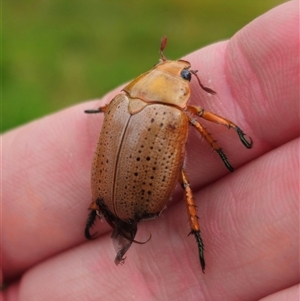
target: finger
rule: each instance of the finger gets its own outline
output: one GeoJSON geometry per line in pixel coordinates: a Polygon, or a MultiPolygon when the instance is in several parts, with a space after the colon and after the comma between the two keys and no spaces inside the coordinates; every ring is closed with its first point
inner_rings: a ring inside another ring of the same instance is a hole
{"type": "MultiPolygon", "coordinates": [[[[215,90],[218,95],[212,96],[200,90],[195,80],[193,84],[191,103],[196,103],[209,110],[227,118],[238,124],[248,136],[252,138],[254,142],[252,150],[248,150],[240,143],[235,132],[203,121],[203,123],[213,135],[227,156],[230,163],[236,168],[256,157],[299,136],[299,79],[298,72],[299,68],[298,51],[299,47],[298,28],[298,1],[292,1],[269,12],[251,23],[240,31],[227,43],[221,43],[202,49],[201,53],[197,52],[192,54],[186,58],[191,61],[193,69],[199,69],[198,74],[205,85],[215,90]]],[[[192,184],[201,179],[202,186],[215,180],[213,171],[228,173],[221,161],[205,142],[199,144],[199,139],[191,129],[188,144],[188,164],[192,184]]]]}
{"type": "Polygon", "coordinates": [[[299,299],[299,297],[300,285],[298,284],[291,287],[278,292],[261,299],[260,301],[277,301],[279,300],[284,301],[295,300],[299,299]]]}
{"type": "MultiPolygon", "coordinates": [[[[36,263],[68,248],[73,247],[84,241],[83,231],[88,205],[90,201],[89,177],[91,160],[101,126],[103,116],[85,116],[82,112],[86,109],[97,107],[102,104],[97,101],[97,104],[87,103],[53,115],[7,134],[3,138],[3,178],[5,185],[3,189],[3,233],[2,241],[3,245],[4,273],[6,277],[14,277],[36,263]]],[[[212,51],[220,50],[218,45],[202,50],[197,54],[207,58],[208,63],[201,63],[204,74],[218,66],[224,61],[221,53],[212,51]]],[[[209,167],[205,156],[201,156],[201,172],[205,171],[204,181],[222,176],[222,172],[213,165],[209,167]]],[[[248,159],[237,150],[235,154],[237,164],[241,164],[248,159]]],[[[291,2],[285,5],[291,10],[285,23],[289,23],[295,10],[291,2]]],[[[263,152],[264,148],[258,146],[250,156],[251,160],[263,152]]],[[[250,130],[255,123],[260,123],[258,114],[252,114],[250,130]]],[[[108,231],[109,227],[104,222],[101,226],[100,234],[108,231]]],[[[189,173],[197,172],[197,179],[199,179],[199,171],[195,168],[199,164],[194,164],[194,168],[188,169],[189,173]]],[[[235,107],[225,106],[226,111],[238,112],[235,107]]],[[[216,79],[225,85],[219,72],[216,79]]],[[[290,130],[294,132],[289,120],[286,121],[290,130]]],[[[273,15],[273,20],[276,20],[279,9],[273,15]]],[[[102,105],[108,102],[110,97],[103,100],[102,105]]],[[[278,134],[282,135],[281,129],[278,127],[278,134]]],[[[274,142],[281,138],[273,137],[274,142]]],[[[269,114],[274,114],[272,107],[269,114]]],[[[243,126],[247,124],[243,118],[243,126]]],[[[294,116],[291,120],[295,120],[294,116]]]]}
{"type": "MultiPolygon", "coordinates": [[[[67,248],[74,246],[84,241],[83,231],[88,212],[88,207],[90,200],[90,172],[92,157],[101,125],[101,118],[89,120],[83,113],[84,109],[91,106],[87,103],[66,110],[34,122],[8,133],[3,136],[3,180],[5,184],[3,188],[3,230],[2,243],[3,265],[5,278],[15,277],[33,264],[67,248]]],[[[105,223],[103,229],[108,229],[105,223]]]]}
{"type": "Polygon", "coordinates": [[[155,222],[145,222],[140,225],[140,232],[146,236],[149,230],[154,238],[144,245],[133,245],[129,251],[124,265],[116,267],[113,261],[115,254],[109,235],[102,236],[101,239],[84,244],[48,260],[32,269],[25,274],[20,285],[10,288],[7,294],[17,289],[20,300],[81,300],[92,296],[96,300],[129,300],[133,295],[143,300],[257,300],[267,295],[290,286],[299,281],[297,268],[299,264],[298,250],[299,246],[297,227],[298,223],[298,202],[295,190],[298,186],[297,171],[293,168],[295,159],[299,146],[299,141],[294,141],[252,162],[235,173],[202,190],[196,197],[197,201],[201,200],[198,207],[205,244],[205,254],[207,262],[206,275],[202,274],[198,260],[196,243],[192,237],[186,237],[189,232],[184,203],[178,203],[167,211],[155,222]],[[292,160],[287,161],[280,153],[284,153],[292,160]]]}

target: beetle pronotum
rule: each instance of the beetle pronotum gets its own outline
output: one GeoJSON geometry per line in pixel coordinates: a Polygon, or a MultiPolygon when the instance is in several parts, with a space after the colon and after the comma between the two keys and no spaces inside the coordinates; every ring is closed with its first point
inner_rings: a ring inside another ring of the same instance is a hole
{"type": "Polygon", "coordinates": [[[192,75],[196,77],[199,85],[206,93],[217,94],[211,89],[206,87],[201,83],[196,70],[192,70],[189,62],[184,60],[170,61],[162,54],[168,40],[164,37],[161,42],[160,53],[161,59],[151,70],[139,76],[123,88],[123,93],[119,94],[108,104],[95,110],[87,110],[86,113],[104,113],[105,117],[95,153],[92,166],[91,184],[92,188],[92,202],[89,208],[90,212],[85,229],[86,238],[91,239],[90,229],[93,225],[97,216],[104,218],[113,229],[112,237],[117,254],[115,260],[116,265],[125,260],[124,255],[133,242],[138,242],[134,240],[137,230],[137,224],[142,220],[157,217],[166,205],[179,181],[184,191],[191,232],[195,236],[198,247],[200,263],[203,273],[205,268],[204,250],[195,203],[186,172],[183,168],[184,157],[189,125],[193,126],[204,138],[219,155],[227,168],[232,172],[233,168],[228,161],[221,148],[197,119],[197,117],[235,129],[242,143],[248,148],[252,148],[252,140],[247,141],[242,130],[232,122],[222,117],[207,111],[198,106],[188,105],[190,97],[190,82],[192,75]]]}

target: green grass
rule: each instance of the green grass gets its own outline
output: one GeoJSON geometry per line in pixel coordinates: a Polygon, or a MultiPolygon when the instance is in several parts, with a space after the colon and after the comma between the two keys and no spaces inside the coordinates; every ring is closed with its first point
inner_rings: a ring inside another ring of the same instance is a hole
{"type": "Polygon", "coordinates": [[[255,18],[284,1],[274,0],[232,0],[222,1],[202,0],[168,1],[164,0],[128,1],[117,0],[107,1],[94,0],[82,1],[53,0],[49,1],[31,0],[24,1],[11,0],[2,2],[2,132],[39,117],[91,98],[100,97],[113,88],[133,78],[152,67],[159,58],[158,51],[160,39],[163,35],[168,35],[169,46],[166,52],[167,57],[175,59],[205,45],[229,38],[241,28],[255,18]]]}

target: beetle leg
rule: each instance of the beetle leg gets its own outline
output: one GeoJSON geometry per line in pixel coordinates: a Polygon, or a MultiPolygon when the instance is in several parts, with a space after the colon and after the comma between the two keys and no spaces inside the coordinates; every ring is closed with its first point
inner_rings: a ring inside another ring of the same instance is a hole
{"type": "Polygon", "coordinates": [[[237,133],[241,141],[245,147],[249,149],[252,148],[253,142],[251,138],[252,137],[249,137],[250,141],[246,140],[244,132],[235,124],[229,120],[226,119],[214,113],[207,111],[206,112],[203,108],[196,106],[189,106],[188,105],[187,110],[193,114],[212,122],[220,124],[225,126],[229,128],[233,128],[237,133]]]}
{"type": "Polygon", "coordinates": [[[107,220],[112,228],[114,228],[114,224],[112,223],[110,217],[109,219],[106,212],[108,212],[106,208],[102,199],[97,199],[96,201],[92,201],[88,209],[91,210],[91,211],[88,216],[84,233],[85,233],[85,237],[88,239],[92,239],[97,233],[97,232],[91,235],[90,232],[90,230],[93,226],[95,222],[95,220],[97,216],[101,219],[102,219],[102,216],[107,220]]]}
{"type": "Polygon", "coordinates": [[[196,207],[191,188],[186,175],[182,168],[181,173],[182,186],[185,192],[185,197],[187,208],[191,230],[189,234],[194,234],[198,247],[200,263],[202,268],[203,274],[205,269],[204,250],[204,246],[200,233],[200,227],[198,219],[196,207]]]}
{"type": "Polygon", "coordinates": [[[192,126],[194,126],[197,130],[211,146],[213,149],[213,150],[217,152],[221,158],[223,162],[230,172],[233,172],[234,170],[234,169],[229,162],[226,156],[220,147],[217,143],[208,132],[197,120],[190,118],[189,119],[189,120],[192,126]]]}
{"type": "Polygon", "coordinates": [[[95,222],[96,217],[97,215],[96,210],[93,210],[89,213],[88,218],[86,224],[85,230],[84,233],[86,238],[90,240],[91,240],[96,233],[95,232],[92,236],[90,233],[90,230],[94,224],[95,222]]]}
{"type": "Polygon", "coordinates": [[[108,107],[108,105],[106,105],[102,107],[97,108],[99,109],[93,109],[83,111],[88,114],[101,113],[105,113],[108,107]]]}

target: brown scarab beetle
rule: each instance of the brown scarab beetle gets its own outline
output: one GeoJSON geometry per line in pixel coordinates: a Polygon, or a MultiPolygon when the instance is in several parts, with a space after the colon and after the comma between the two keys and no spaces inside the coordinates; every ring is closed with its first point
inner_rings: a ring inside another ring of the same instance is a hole
{"type": "Polygon", "coordinates": [[[183,167],[189,125],[193,126],[219,155],[228,169],[234,171],[221,149],[206,130],[195,118],[199,117],[235,129],[242,143],[248,148],[252,148],[252,140],[247,141],[242,130],[232,122],[213,113],[209,112],[198,106],[187,105],[190,98],[190,80],[194,74],[201,88],[208,93],[215,94],[213,90],[202,85],[196,70],[191,70],[189,61],[182,60],[172,61],[166,59],[163,53],[167,40],[165,36],[161,42],[160,54],[162,59],[151,70],[139,76],[122,89],[123,94],[119,94],[108,104],[96,110],[87,110],[86,113],[104,113],[105,117],[92,165],[91,185],[92,189],[92,202],[89,208],[90,212],[85,229],[86,238],[91,239],[90,229],[93,225],[97,216],[106,220],[113,229],[112,237],[117,254],[115,260],[116,265],[125,260],[124,255],[134,241],[137,230],[137,224],[143,220],[157,217],[166,205],[179,181],[184,190],[191,232],[196,238],[202,270],[204,273],[205,265],[202,241],[195,203],[188,179],[183,167]]]}

